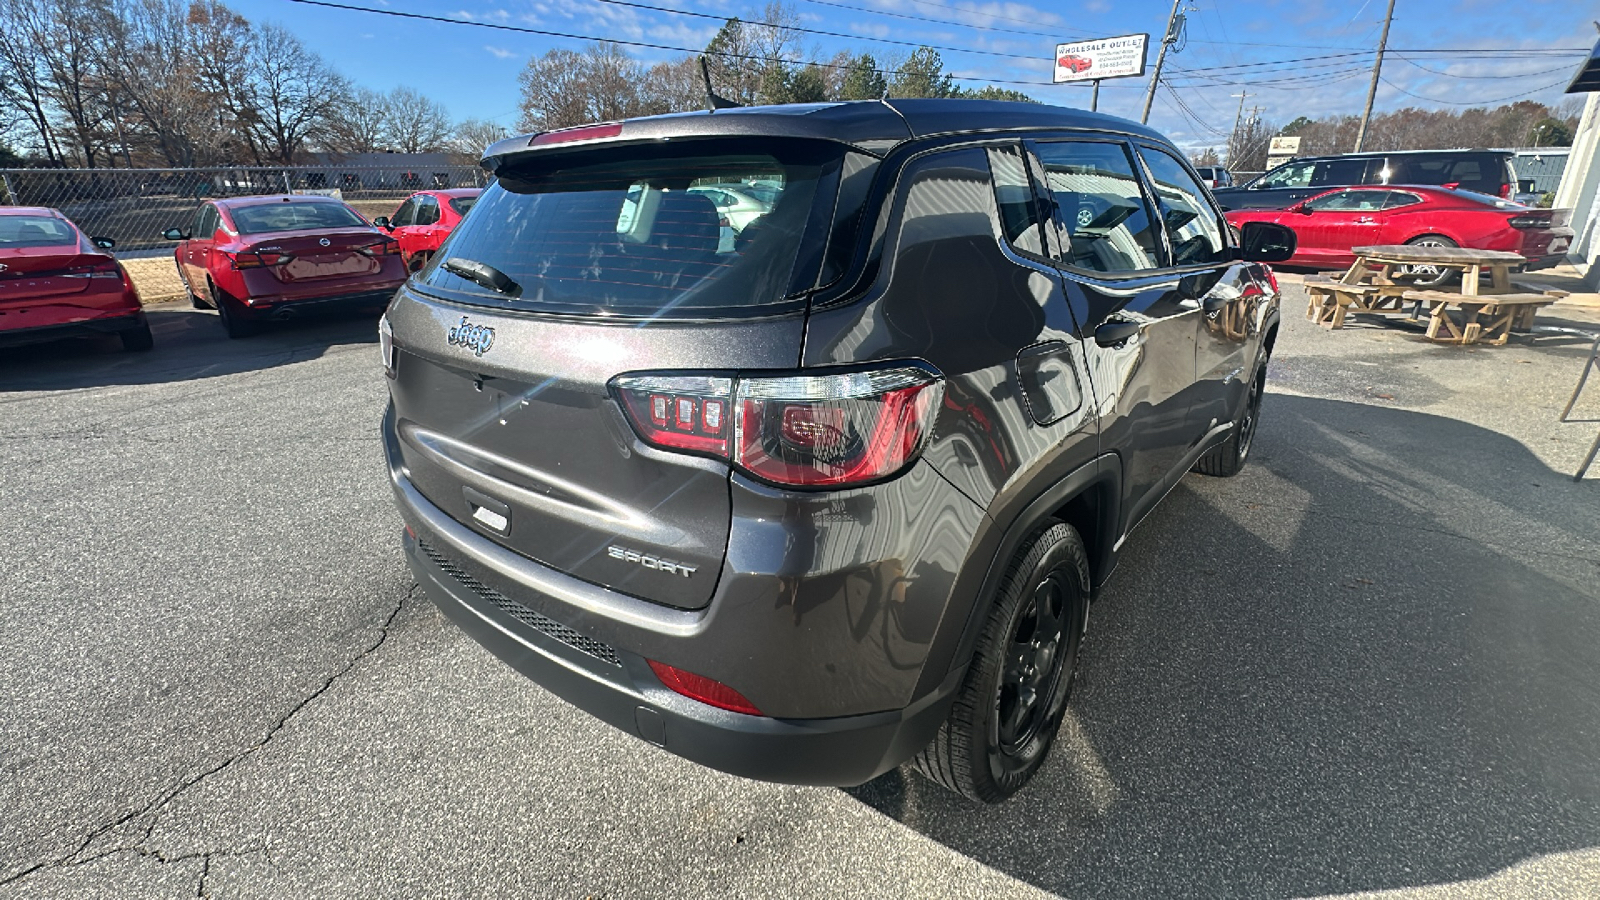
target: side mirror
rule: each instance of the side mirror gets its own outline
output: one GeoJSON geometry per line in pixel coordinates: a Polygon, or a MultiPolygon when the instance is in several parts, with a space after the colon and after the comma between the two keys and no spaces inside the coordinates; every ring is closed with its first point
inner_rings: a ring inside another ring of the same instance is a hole
{"type": "Polygon", "coordinates": [[[388,230],[392,230],[392,226],[389,217],[385,216],[378,216],[372,220],[373,224],[378,227],[388,230]]]}
{"type": "Polygon", "coordinates": [[[92,244],[101,249],[113,249],[116,245],[115,240],[109,237],[99,236],[92,236],[90,240],[92,244]]]}
{"type": "Polygon", "coordinates": [[[188,233],[180,229],[174,228],[166,230],[163,234],[164,239],[171,241],[181,241],[189,239],[188,233]]]}
{"type": "Polygon", "coordinates": [[[1315,211],[1306,201],[1292,206],[1291,211],[1303,215],[1310,215],[1315,211]]]}
{"type": "Polygon", "coordinates": [[[1245,222],[1241,229],[1241,245],[1242,257],[1245,261],[1258,262],[1281,262],[1289,259],[1294,255],[1297,245],[1297,237],[1291,229],[1279,224],[1263,222],[1245,222]]]}
{"type": "Polygon", "coordinates": [[[1094,338],[1097,345],[1104,348],[1110,348],[1120,346],[1139,333],[1141,327],[1139,323],[1118,318],[1113,318],[1096,327],[1094,334],[1094,338]]]}

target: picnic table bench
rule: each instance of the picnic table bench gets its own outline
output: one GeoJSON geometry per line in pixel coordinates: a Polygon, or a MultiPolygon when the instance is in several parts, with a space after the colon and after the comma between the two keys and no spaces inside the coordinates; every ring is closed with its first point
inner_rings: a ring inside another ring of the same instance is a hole
{"type": "Polygon", "coordinates": [[[1336,279],[1325,276],[1308,276],[1305,284],[1309,297],[1307,317],[1329,328],[1341,328],[1347,315],[1353,312],[1380,315],[1404,315],[1416,321],[1425,306],[1431,315],[1426,337],[1443,343],[1469,344],[1484,340],[1503,346],[1512,330],[1530,329],[1537,309],[1566,295],[1562,292],[1535,292],[1511,283],[1511,270],[1527,262],[1519,254],[1463,248],[1402,245],[1381,245],[1352,248],[1356,262],[1336,279]],[[1419,289],[1415,283],[1417,267],[1458,269],[1463,275],[1459,292],[1419,289]],[[1486,286],[1479,283],[1485,271],[1490,277],[1486,286]]]}

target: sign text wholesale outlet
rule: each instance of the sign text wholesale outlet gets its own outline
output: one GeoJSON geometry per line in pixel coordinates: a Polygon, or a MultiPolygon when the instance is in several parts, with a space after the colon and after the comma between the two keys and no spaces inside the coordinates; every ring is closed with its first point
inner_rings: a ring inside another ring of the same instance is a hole
{"type": "Polygon", "coordinates": [[[1141,76],[1144,72],[1148,34],[1137,34],[1073,43],[1057,44],[1054,83],[1089,81],[1118,77],[1141,76]]]}

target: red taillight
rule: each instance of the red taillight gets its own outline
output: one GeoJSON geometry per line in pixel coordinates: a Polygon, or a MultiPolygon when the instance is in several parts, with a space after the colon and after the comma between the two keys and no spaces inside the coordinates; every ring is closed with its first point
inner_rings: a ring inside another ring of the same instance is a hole
{"type": "Polygon", "coordinates": [[[726,459],[744,472],[777,485],[812,487],[841,487],[874,482],[898,474],[919,455],[942,390],[942,381],[921,367],[903,366],[857,372],[815,375],[724,377],[713,376],[621,375],[612,384],[640,438],[659,447],[703,453],[726,459]]]}
{"type": "Polygon", "coordinates": [[[1551,217],[1544,215],[1516,215],[1508,218],[1508,223],[1511,227],[1519,229],[1528,229],[1549,227],[1551,223],[1551,217]]]}
{"type": "Polygon", "coordinates": [[[358,252],[374,257],[390,256],[400,254],[400,249],[398,241],[390,239],[381,241],[358,248],[358,252]]]}
{"type": "Polygon", "coordinates": [[[229,254],[222,254],[230,261],[234,268],[240,270],[254,268],[272,267],[286,264],[295,258],[292,254],[276,250],[250,250],[229,254]]]}
{"type": "MultiPolygon", "coordinates": [[[[74,278],[97,279],[95,278],[123,280],[122,270],[116,261],[109,259],[85,265],[72,267],[59,271],[61,276],[74,278]]],[[[40,275],[46,275],[50,273],[36,273],[40,275]]]]}
{"type": "Polygon", "coordinates": [[[647,660],[650,667],[665,686],[677,693],[708,705],[735,712],[752,715],[762,715],[759,709],[737,691],[713,679],[695,674],[654,660],[647,660]]]}
{"type": "Polygon", "coordinates": [[[647,376],[620,376],[612,382],[630,419],[643,441],[663,448],[703,453],[725,458],[729,455],[729,429],[725,412],[732,390],[732,379],[718,376],[647,376]]]}
{"type": "Polygon", "coordinates": [[[1504,199],[1511,199],[1513,195],[1513,185],[1508,183],[1502,183],[1499,192],[1499,196],[1504,199]]]}
{"type": "Polygon", "coordinates": [[[553,144],[613,137],[620,135],[622,128],[622,123],[612,123],[574,127],[540,134],[531,139],[528,146],[533,147],[553,144]]]}

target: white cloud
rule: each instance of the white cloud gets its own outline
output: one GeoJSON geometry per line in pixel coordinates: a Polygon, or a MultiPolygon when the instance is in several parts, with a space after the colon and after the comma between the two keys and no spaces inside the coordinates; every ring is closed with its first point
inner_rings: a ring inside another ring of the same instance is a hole
{"type": "Polygon", "coordinates": [[[505,59],[519,56],[516,52],[490,45],[485,45],[484,48],[487,52],[500,59],[505,59]]]}

